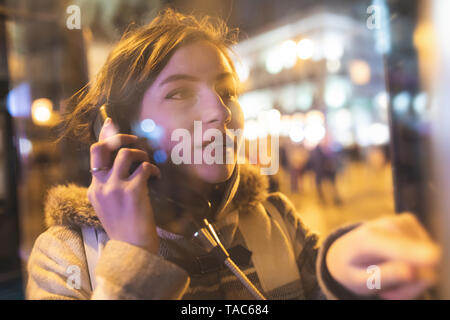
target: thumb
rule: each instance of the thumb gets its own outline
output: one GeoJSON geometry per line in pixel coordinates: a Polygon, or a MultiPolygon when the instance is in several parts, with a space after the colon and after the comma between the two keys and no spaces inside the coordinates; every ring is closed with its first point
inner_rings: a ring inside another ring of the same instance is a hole
{"type": "Polygon", "coordinates": [[[101,141],[106,139],[117,134],[119,132],[112,121],[112,119],[108,117],[105,121],[100,132],[99,137],[99,141],[101,141]]]}

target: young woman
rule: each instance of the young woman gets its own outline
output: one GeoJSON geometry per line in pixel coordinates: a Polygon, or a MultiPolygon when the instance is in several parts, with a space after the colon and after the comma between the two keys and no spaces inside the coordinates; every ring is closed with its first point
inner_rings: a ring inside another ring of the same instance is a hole
{"type": "MultiPolygon", "coordinates": [[[[440,251],[414,217],[408,214],[376,220],[336,231],[319,246],[317,237],[304,226],[289,200],[281,193],[267,194],[267,179],[251,166],[239,164],[236,160],[222,164],[199,163],[174,165],[172,175],[151,163],[148,152],[135,148],[138,140],[133,129],[136,123],[150,125],[143,131],[157,132],[156,148],[168,156],[166,163],[171,163],[171,152],[177,143],[171,140],[172,133],[179,128],[195,136],[195,121],[201,124],[202,133],[214,128],[226,141],[230,131],[243,128],[243,116],[237,100],[238,80],[229,52],[231,37],[226,27],[207,18],[200,20],[167,10],[148,25],[127,33],[112,52],[93,84],[78,96],[77,106],[66,122],[66,134],[90,143],[92,182],[88,189],[73,185],[59,186],[51,190],[46,205],[46,222],[49,228],[36,241],[28,265],[27,298],[35,299],[252,299],[250,293],[229,270],[219,264],[189,236],[192,229],[190,217],[202,218],[194,206],[171,219],[174,206],[155,206],[156,201],[149,187],[148,179],[167,182],[172,188],[172,196],[190,190],[211,202],[208,218],[218,232],[221,242],[254,285],[269,299],[358,298],[376,297],[387,298],[414,298],[420,296],[435,280],[440,251]],[[107,118],[104,122],[97,141],[92,130],[101,106],[106,104],[107,118]],[[94,229],[98,248],[94,255],[86,244],[86,228],[94,229]]],[[[193,154],[199,147],[203,152],[211,142],[202,140],[189,146],[193,154]]],[[[221,151],[236,156],[236,148],[221,147],[217,138],[221,151]]]]}

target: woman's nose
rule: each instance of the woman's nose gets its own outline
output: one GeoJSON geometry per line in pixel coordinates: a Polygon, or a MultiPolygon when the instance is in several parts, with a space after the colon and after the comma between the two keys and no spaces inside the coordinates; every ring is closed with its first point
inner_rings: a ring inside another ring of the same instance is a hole
{"type": "Polygon", "coordinates": [[[203,116],[203,123],[212,126],[219,128],[224,127],[231,122],[232,114],[230,109],[225,103],[221,97],[216,93],[212,93],[208,95],[207,101],[205,101],[203,116]]]}

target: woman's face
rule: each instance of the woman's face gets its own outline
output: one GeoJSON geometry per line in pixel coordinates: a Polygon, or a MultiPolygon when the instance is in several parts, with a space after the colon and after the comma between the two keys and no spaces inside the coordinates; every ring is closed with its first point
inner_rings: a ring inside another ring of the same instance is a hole
{"type": "Polygon", "coordinates": [[[168,158],[175,162],[173,156],[190,160],[181,164],[188,174],[204,182],[211,183],[218,183],[227,180],[231,175],[235,166],[237,153],[236,146],[228,138],[233,136],[231,129],[243,129],[243,116],[242,111],[237,101],[237,90],[238,83],[228,60],[218,48],[209,42],[205,41],[199,41],[181,47],[175,52],[153,83],[146,91],[143,98],[139,120],[152,119],[162,135],[158,140],[159,145],[166,153],[168,158]],[[232,148],[220,147],[227,144],[232,148]]]}

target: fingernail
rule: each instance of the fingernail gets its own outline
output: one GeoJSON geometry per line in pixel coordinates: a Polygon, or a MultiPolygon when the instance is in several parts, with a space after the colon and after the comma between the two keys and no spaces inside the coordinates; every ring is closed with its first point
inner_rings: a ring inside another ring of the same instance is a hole
{"type": "Polygon", "coordinates": [[[108,117],[107,117],[104,123],[104,126],[108,126],[112,121],[112,119],[108,117]]]}

